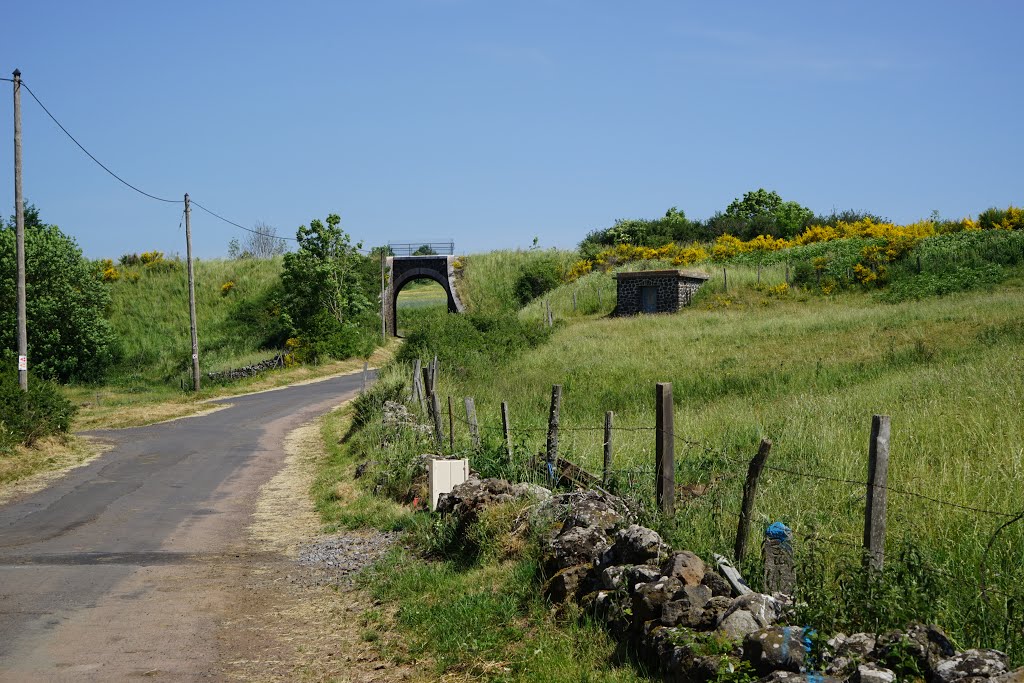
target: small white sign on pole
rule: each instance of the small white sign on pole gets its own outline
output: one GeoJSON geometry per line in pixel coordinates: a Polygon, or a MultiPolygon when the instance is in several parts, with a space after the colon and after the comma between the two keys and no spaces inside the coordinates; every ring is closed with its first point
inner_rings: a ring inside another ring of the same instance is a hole
{"type": "Polygon", "coordinates": [[[435,511],[439,497],[442,493],[450,493],[454,487],[466,481],[469,471],[467,459],[452,460],[448,459],[431,459],[429,466],[430,510],[435,511]]]}
{"type": "Polygon", "coordinates": [[[28,367],[28,360],[27,356],[22,355],[18,357],[18,371],[27,371],[28,367]]]}

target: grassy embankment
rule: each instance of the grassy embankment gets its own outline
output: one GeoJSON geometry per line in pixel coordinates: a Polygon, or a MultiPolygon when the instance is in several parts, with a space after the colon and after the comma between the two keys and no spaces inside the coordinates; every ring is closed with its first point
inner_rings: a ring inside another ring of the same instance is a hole
{"type": "MultiPolygon", "coordinates": [[[[876,294],[849,292],[830,295],[783,287],[786,266],[778,260],[761,268],[759,289],[755,264],[729,264],[727,292],[719,266],[691,309],[669,316],[605,319],[613,289],[611,275],[593,273],[547,295],[560,322],[550,342],[504,363],[488,360],[485,367],[442,365],[440,394],[474,397],[485,432],[485,448],[472,455],[476,466],[500,472],[499,403],[509,401],[519,462],[542,449],[551,384],[563,384],[561,452],[595,472],[600,470],[603,412],[613,409],[619,427],[653,427],[654,383],[672,381],[676,400],[677,480],[693,496],[682,501],[674,520],[650,518],[675,544],[701,552],[730,554],[745,466],[763,435],[775,441],[769,466],[840,480],[864,481],[871,414],[888,413],[894,422],[889,484],[895,489],[978,509],[1016,515],[1020,508],[1024,421],[1020,413],[1024,327],[1020,271],[1011,270],[1003,286],[895,304],[883,303],[876,294]]],[[[889,564],[883,582],[864,584],[859,568],[864,486],[770,470],[761,477],[756,522],[784,521],[796,530],[804,619],[824,629],[885,627],[914,617],[939,622],[964,647],[980,644],[1008,649],[1017,663],[1024,659],[1021,617],[1010,598],[1020,603],[1022,527],[1013,524],[998,535],[983,567],[986,544],[1007,517],[964,509],[893,491],[889,503],[889,564]],[[982,596],[979,583],[982,573],[990,591],[982,596]]],[[[614,435],[618,490],[652,503],[653,434],[623,429],[614,435]]],[[[493,274],[487,288],[473,281],[472,258],[467,262],[465,288],[496,291],[511,278],[493,274]]],[[[519,313],[523,319],[541,319],[544,302],[535,300],[519,313]]],[[[457,452],[471,451],[465,427],[457,424],[457,452]]],[[[761,568],[755,556],[742,568],[756,585],[761,568]]],[[[415,600],[398,595],[403,607],[415,600]]],[[[508,310],[499,294],[496,306],[508,310]]]]}
{"type": "MultiPolygon", "coordinates": [[[[254,312],[279,281],[281,258],[271,260],[251,259],[220,259],[196,261],[196,303],[204,388],[197,394],[182,389],[191,387],[190,362],[191,349],[186,275],[183,269],[167,272],[147,272],[143,267],[135,283],[126,278],[109,283],[112,297],[111,322],[121,345],[122,359],[110,372],[107,383],[98,386],[86,385],[66,387],[66,394],[80,409],[74,425],[75,430],[134,426],[195,413],[205,408],[204,400],[283,386],[298,382],[361,369],[364,358],[270,371],[259,376],[226,383],[208,381],[204,374],[243,366],[275,356],[275,349],[260,349],[262,320],[254,312]],[[225,291],[225,283],[234,283],[225,291]]],[[[394,344],[379,350],[368,360],[378,366],[391,356],[394,344]]]]}

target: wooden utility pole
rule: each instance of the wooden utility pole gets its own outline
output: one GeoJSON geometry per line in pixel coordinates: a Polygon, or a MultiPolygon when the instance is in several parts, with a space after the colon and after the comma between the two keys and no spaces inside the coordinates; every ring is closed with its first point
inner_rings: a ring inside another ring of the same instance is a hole
{"type": "Polygon", "coordinates": [[[734,549],[734,558],[738,564],[743,561],[745,556],[749,531],[758,484],[758,480],[773,443],[765,437],[761,442],[757,453],[748,466],[748,472],[744,485],[742,503],[734,549]]]}
{"type": "Polygon", "coordinates": [[[671,383],[657,383],[656,388],[656,497],[660,510],[667,515],[674,514],[675,492],[674,437],[674,403],[671,383]]]}
{"type": "Polygon", "coordinates": [[[14,131],[15,189],[16,245],[17,274],[16,278],[17,300],[17,336],[19,385],[22,391],[28,391],[27,327],[24,222],[24,207],[22,177],[22,143],[20,98],[21,76],[19,69],[14,69],[13,75],[14,131]]]}
{"type": "Polygon", "coordinates": [[[867,485],[864,534],[863,545],[867,553],[868,565],[875,570],[881,570],[884,564],[887,509],[887,476],[889,460],[890,428],[890,417],[886,415],[873,415],[869,448],[868,481],[867,485]]]}
{"type": "Polygon", "coordinates": [[[193,390],[197,392],[200,390],[200,371],[195,298],[193,261],[190,222],[190,201],[188,193],[184,194],[187,267],[189,303],[192,354],[193,390]]]}

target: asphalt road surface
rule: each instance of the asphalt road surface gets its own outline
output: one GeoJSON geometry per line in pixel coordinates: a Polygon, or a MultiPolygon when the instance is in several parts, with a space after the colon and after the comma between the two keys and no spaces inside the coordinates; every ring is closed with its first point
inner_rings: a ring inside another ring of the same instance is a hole
{"type": "Polygon", "coordinates": [[[276,473],[284,461],[283,440],[286,433],[352,397],[361,387],[362,377],[358,374],[221,401],[232,406],[206,415],[146,427],[89,433],[113,444],[112,450],[61,478],[48,488],[0,508],[0,681],[123,680],[142,676],[178,680],[219,679],[217,632],[230,619],[232,603],[240,598],[237,567],[247,561],[246,531],[260,486],[276,473]]]}

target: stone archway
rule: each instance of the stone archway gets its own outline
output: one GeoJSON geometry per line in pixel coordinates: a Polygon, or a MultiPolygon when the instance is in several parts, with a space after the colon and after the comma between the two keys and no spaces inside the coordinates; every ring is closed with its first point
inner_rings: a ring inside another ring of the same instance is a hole
{"type": "Polygon", "coordinates": [[[454,256],[429,255],[431,256],[398,256],[388,257],[385,264],[387,285],[384,292],[385,321],[388,335],[395,336],[397,332],[397,297],[403,287],[414,280],[423,279],[430,279],[442,286],[446,293],[449,313],[461,313],[466,309],[458,296],[454,282],[454,256]]]}

